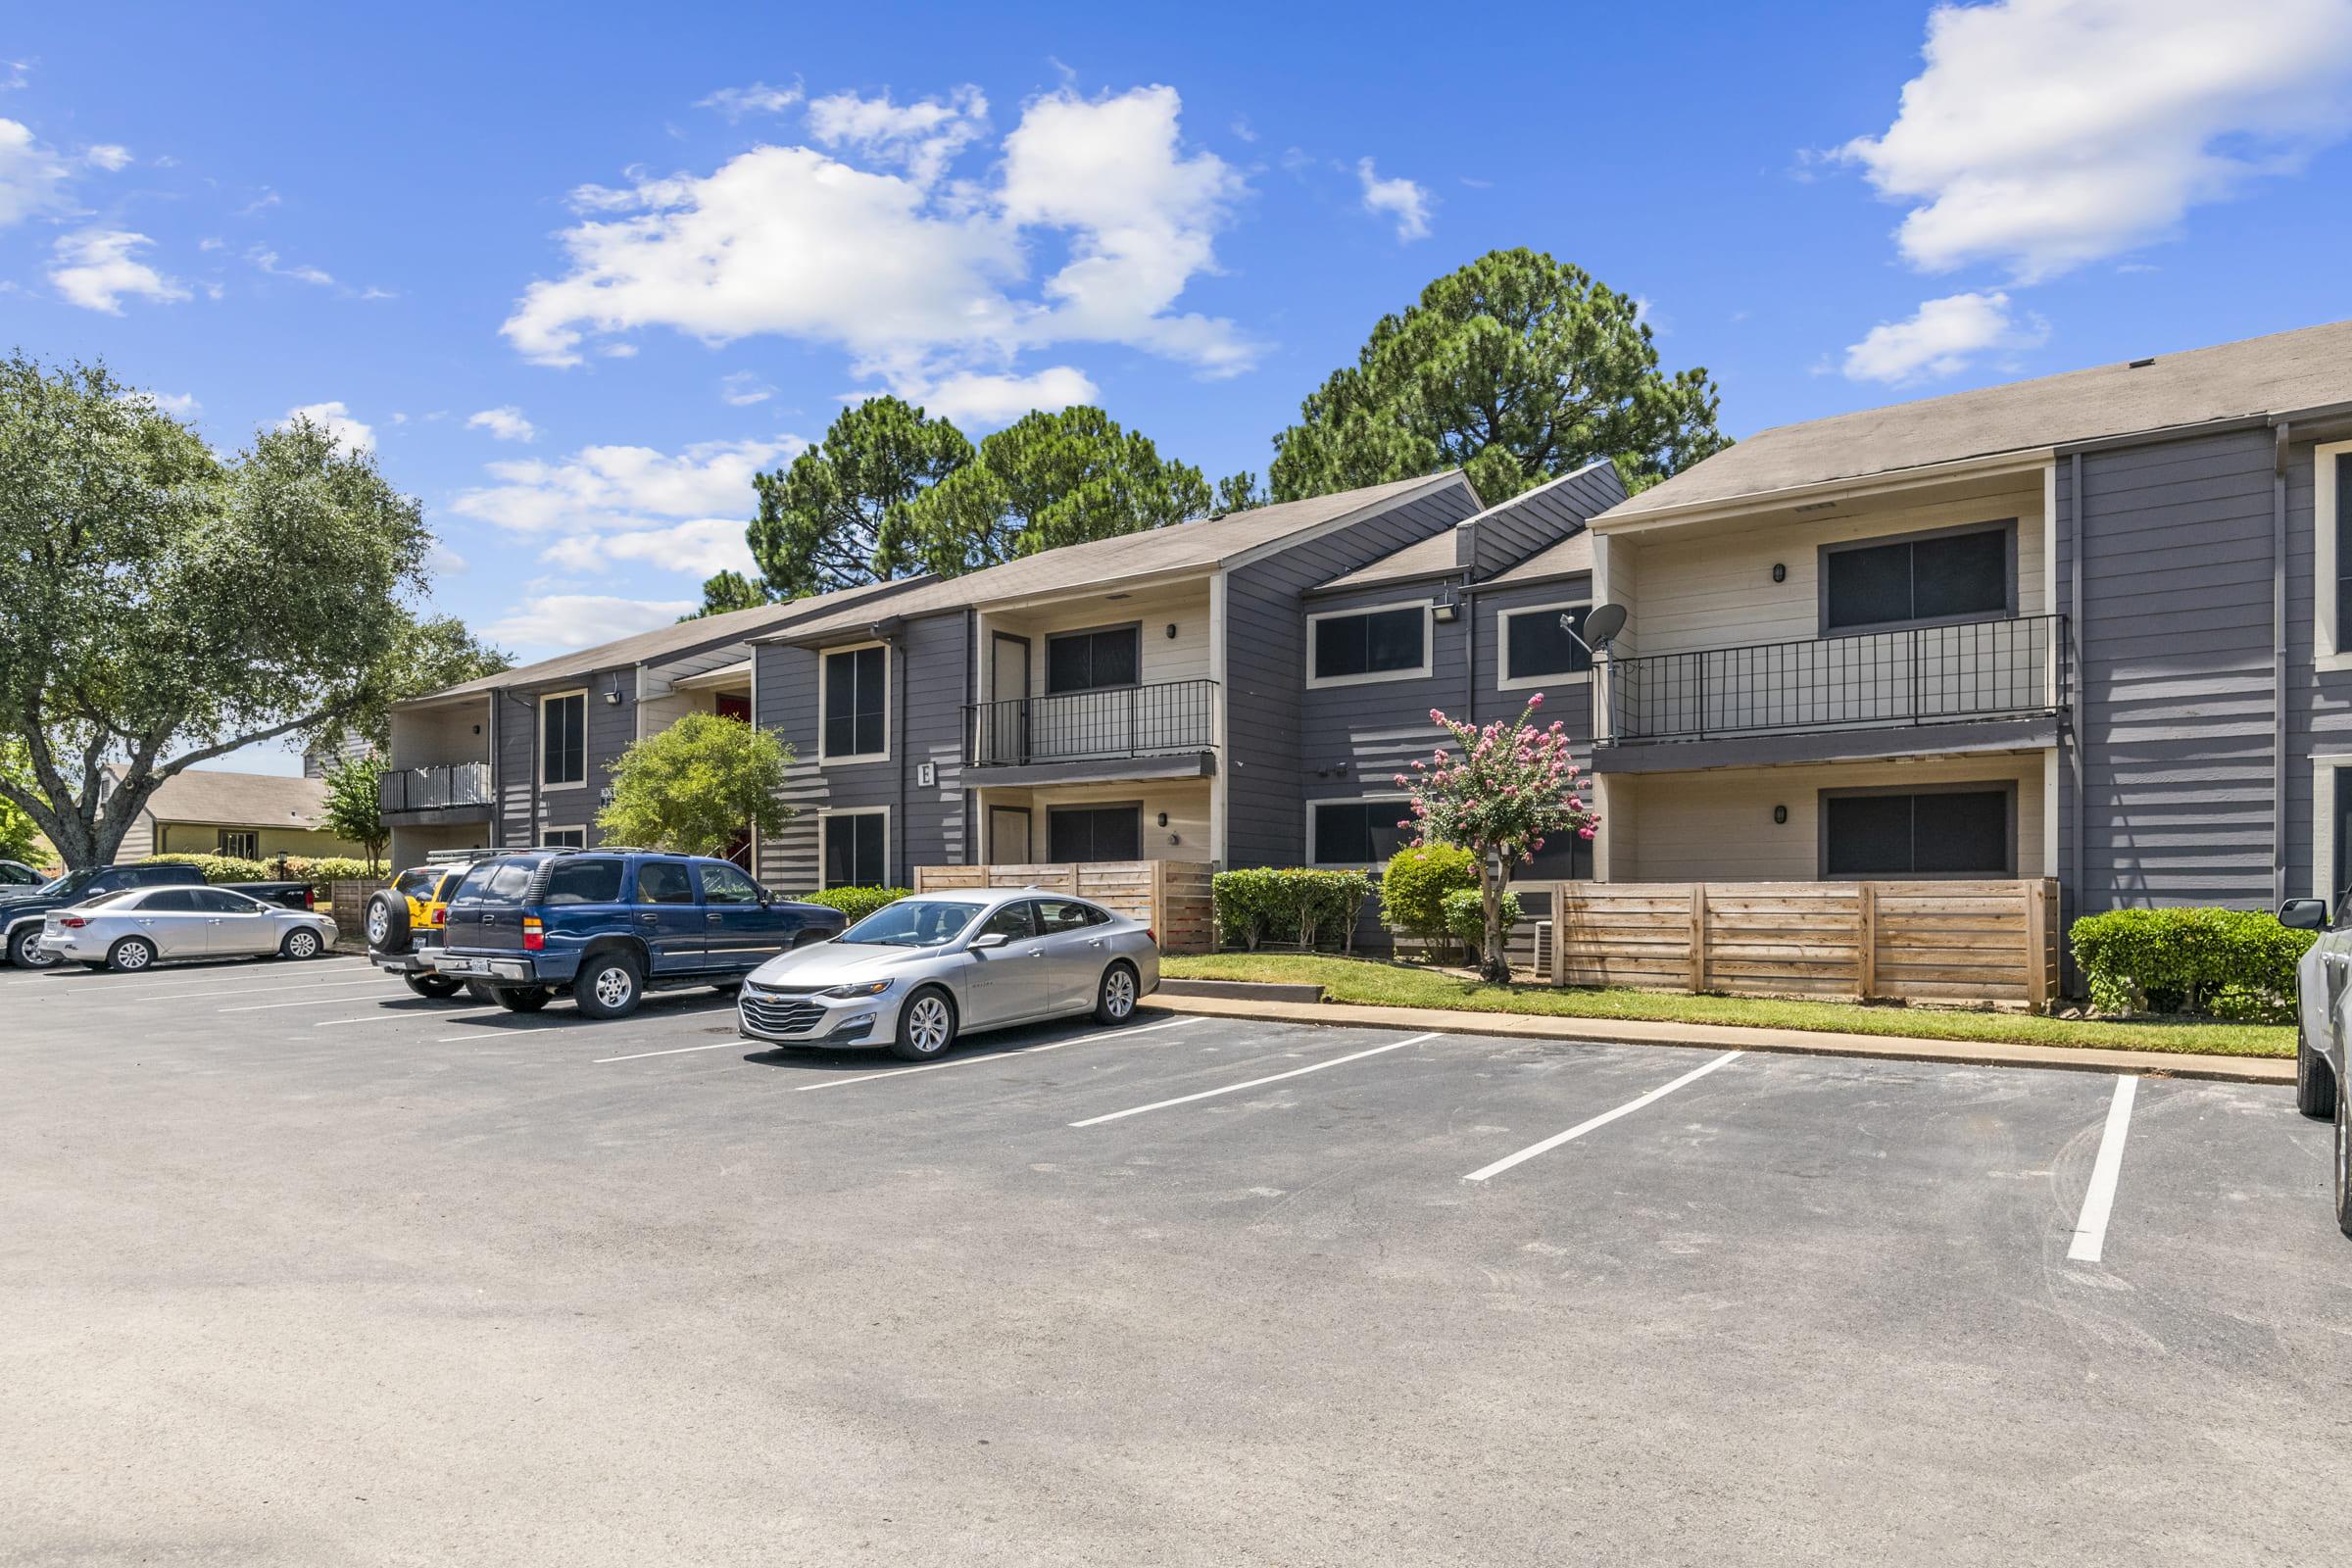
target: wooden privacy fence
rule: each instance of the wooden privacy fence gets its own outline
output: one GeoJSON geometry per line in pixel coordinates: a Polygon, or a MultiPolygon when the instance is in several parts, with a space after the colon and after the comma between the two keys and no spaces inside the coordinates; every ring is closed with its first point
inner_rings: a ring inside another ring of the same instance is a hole
{"type": "Polygon", "coordinates": [[[1690,884],[1575,882],[1544,885],[1552,891],[1551,982],[1562,985],[1623,986],[1761,995],[2007,1004],[2041,1011],[2057,992],[2056,883],[2040,880],[1690,884]]]}
{"type": "Polygon", "coordinates": [[[329,885],[329,909],[342,935],[347,939],[364,940],[365,906],[374,893],[389,884],[380,881],[363,880],[338,880],[329,885]]]}
{"type": "Polygon", "coordinates": [[[1085,897],[1127,917],[1145,921],[1156,934],[1163,954],[1204,954],[1214,950],[1214,927],[1210,866],[1204,862],[1173,860],[924,866],[915,868],[916,893],[954,889],[1034,887],[1085,897]]]}

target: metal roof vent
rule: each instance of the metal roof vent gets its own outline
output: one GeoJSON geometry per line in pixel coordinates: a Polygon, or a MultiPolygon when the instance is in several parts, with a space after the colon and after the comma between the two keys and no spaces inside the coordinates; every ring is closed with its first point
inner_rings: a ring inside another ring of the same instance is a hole
{"type": "Polygon", "coordinates": [[[2154,357],[2148,357],[2129,362],[2128,368],[2135,369],[2151,366],[2156,362],[2154,357]]]}

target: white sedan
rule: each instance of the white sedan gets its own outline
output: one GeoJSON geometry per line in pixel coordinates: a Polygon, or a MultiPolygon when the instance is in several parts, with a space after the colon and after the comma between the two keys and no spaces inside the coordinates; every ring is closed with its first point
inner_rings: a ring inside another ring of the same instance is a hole
{"type": "Polygon", "coordinates": [[[38,944],[45,954],[94,968],[135,973],[161,960],[239,956],[314,957],[330,949],[339,934],[334,920],[326,913],[288,908],[222,888],[178,886],[126,891],[48,913],[38,944]]]}

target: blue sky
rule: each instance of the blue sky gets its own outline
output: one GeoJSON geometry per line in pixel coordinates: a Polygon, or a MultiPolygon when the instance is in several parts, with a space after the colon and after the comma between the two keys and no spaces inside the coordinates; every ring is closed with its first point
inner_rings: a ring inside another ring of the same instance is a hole
{"type": "Polygon", "coordinates": [[[12,342],[48,359],[102,358],[229,446],[301,407],[336,417],[425,506],[447,553],[434,599],[527,659],[668,620],[739,548],[751,473],[817,438],[847,399],[889,388],[949,410],[975,435],[1036,403],[1091,401],[1209,472],[1259,470],[1301,397],[1432,277],[1496,246],[1542,248],[1646,301],[1667,367],[1710,369],[1732,433],[1870,405],[2343,318],[2352,222],[2352,0],[2025,0],[1941,11],[1881,2],[1786,9],[1491,5],[1450,19],[1424,6],[1105,8],[682,7],[16,7],[0,33],[0,314],[12,342]]]}

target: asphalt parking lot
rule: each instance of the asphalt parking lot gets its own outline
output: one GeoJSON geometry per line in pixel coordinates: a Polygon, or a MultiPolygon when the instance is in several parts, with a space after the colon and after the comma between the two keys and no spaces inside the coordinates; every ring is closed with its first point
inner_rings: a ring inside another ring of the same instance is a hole
{"type": "Polygon", "coordinates": [[[754,1050],[712,992],[661,996],[619,1023],[419,1000],[353,958],[0,979],[0,1561],[12,1563],[1130,1563],[2342,1561],[2342,1469],[2352,1449],[2352,1254],[2327,1205],[2328,1128],[2297,1116],[2284,1090],[2056,1072],[1565,1044],[1145,1014],[1123,1031],[1077,1023],[980,1039],[941,1063],[754,1050]]]}

